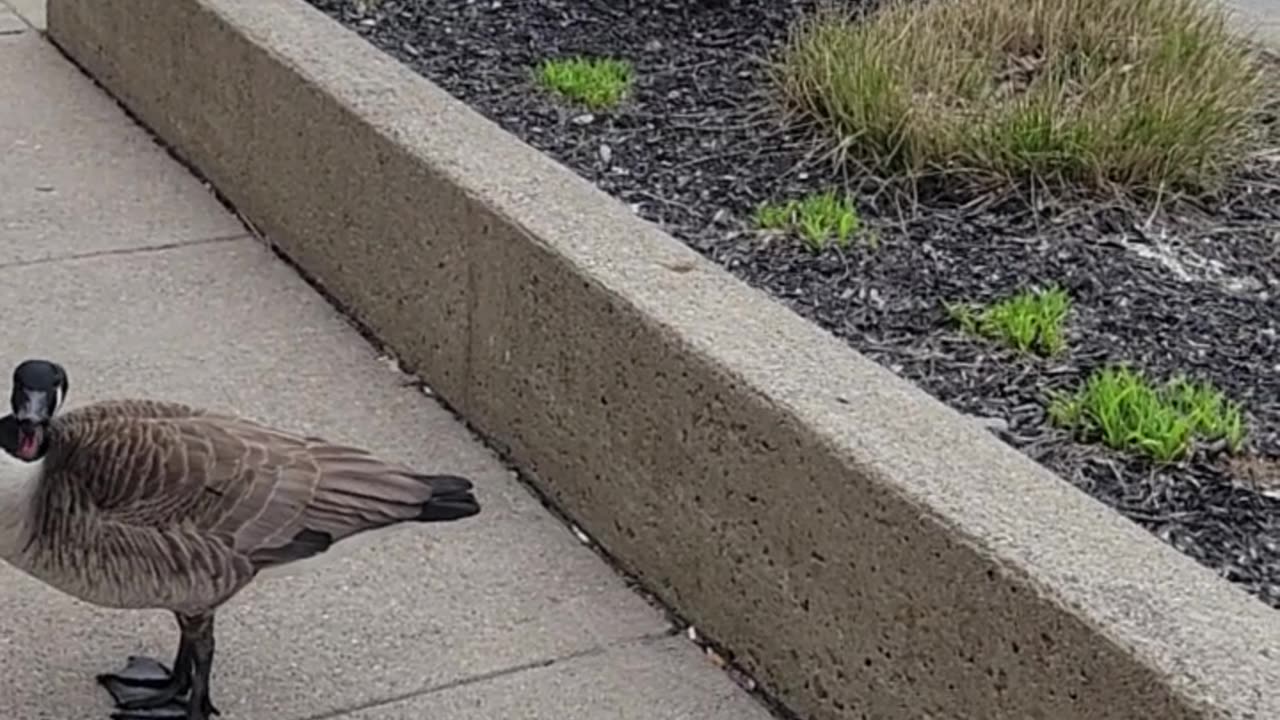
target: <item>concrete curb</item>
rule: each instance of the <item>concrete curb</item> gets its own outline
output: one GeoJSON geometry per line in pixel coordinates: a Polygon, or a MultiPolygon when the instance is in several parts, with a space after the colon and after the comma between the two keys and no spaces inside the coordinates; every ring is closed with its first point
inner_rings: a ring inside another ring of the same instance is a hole
{"type": "Polygon", "coordinates": [[[277,245],[370,328],[627,568],[725,648],[772,693],[804,716],[835,720],[862,718],[1074,719],[1280,718],[1280,616],[916,389],[694,253],[566,169],[522,143],[300,0],[49,0],[50,37],[220,190],[277,245]]]}

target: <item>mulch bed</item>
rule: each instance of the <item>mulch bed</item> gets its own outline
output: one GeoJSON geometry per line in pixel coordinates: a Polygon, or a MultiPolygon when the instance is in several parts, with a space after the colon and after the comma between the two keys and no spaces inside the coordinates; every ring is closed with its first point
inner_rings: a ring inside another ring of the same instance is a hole
{"type": "Polygon", "coordinates": [[[841,174],[818,153],[809,130],[782,125],[761,93],[767,88],[759,62],[785,37],[788,23],[813,4],[808,0],[384,0],[366,14],[349,0],[308,0],[510,131],[581,174],[675,236],[948,404],[986,424],[999,437],[1266,602],[1280,608],[1280,503],[1248,480],[1280,483],[1280,164],[1260,162],[1215,206],[1182,207],[1150,224],[1119,207],[1046,207],[1035,217],[1020,204],[992,201],[968,206],[936,200],[901,217],[900,196],[861,186],[862,211],[881,239],[876,248],[860,244],[815,255],[796,243],[763,240],[750,227],[753,208],[762,200],[784,198],[840,183],[841,174]],[[1182,465],[1164,468],[1099,446],[1076,443],[1046,419],[1045,392],[1074,387],[1091,370],[1108,361],[1129,361],[1160,378],[1181,371],[1212,381],[1247,408],[1255,460],[1249,471],[1208,450],[1182,465]],[[959,333],[941,306],[944,301],[990,301],[1033,283],[1055,281],[1067,288],[1075,301],[1066,355],[1051,361],[1021,358],[959,333]],[[549,98],[530,81],[529,68],[544,58],[579,53],[626,57],[636,65],[637,83],[632,99],[616,111],[587,113],[549,98]]]}

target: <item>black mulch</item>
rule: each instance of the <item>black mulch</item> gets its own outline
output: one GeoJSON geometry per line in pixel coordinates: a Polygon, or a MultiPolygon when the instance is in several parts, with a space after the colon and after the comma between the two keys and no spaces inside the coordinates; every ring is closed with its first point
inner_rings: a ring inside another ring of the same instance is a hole
{"type": "Polygon", "coordinates": [[[1240,183],[1229,202],[1144,227],[1125,212],[1061,212],[1049,221],[993,206],[922,208],[910,222],[899,222],[890,195],[862,189],[863,208],[881,237],[876,249],[861,245],[816,256],[787,241],[762,242],[748,227],[756,203],[829,186],[840,178],[801,130],[783,128],[759,95],[765,86],[759,61],[784,37],[788,22],[813,4],[808,0],[384,0],[366,14],[349,0],[309,0],[511,131],[591,180],[676,236],[949,404],[984,421],[1001,438],[1275,607],[1280,607],[1280,501],[1246,488],[1224,458],[1207,449],[1186,465],[1166,469],[1096,446],[1076,443],[1046,422],[1045,392],[1072,387],[1103,361],[1130,361],[1162,377],[1180,370],[1213,381],[1249,409],[1254,453],[1274,463],[1280,454],[1280,164],[1263,165],[1240,183]],[[1055,361],[1022,360],[956,332],[941,307],[942,301],[985,301],[1048,280],[1065,284],[1076,302],[1068,355],[1055,361]],[[591,114],[551,101],[529,82],[529,68],[542,58],[575,53],[619,55],[635,63],[639,82],[633,99],[620,111],[591,114]]]}

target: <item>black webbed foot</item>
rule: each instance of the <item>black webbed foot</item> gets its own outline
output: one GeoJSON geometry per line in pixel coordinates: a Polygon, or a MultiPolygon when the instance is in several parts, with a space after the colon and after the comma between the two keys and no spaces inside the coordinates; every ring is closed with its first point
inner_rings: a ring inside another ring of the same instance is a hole
{"type": "Polygon", "coordinates": [[[124,670],[114,673],[104,673],[97,676],[97,681],[106,688],[115,702],[117,708],[111,715],[111,720],[201,720],[220,713],[207,699],[200,713],[190,713],[187,705],[190,677],[177,677],[166,667],[155,659],[138,656],[130,656],[124,670]]]}

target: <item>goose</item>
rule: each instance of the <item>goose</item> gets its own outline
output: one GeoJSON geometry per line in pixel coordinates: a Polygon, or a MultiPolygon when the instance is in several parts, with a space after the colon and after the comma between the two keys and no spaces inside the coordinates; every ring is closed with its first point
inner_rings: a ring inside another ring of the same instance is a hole
{"type": "Polygon", "coordinates": [[[216,413],[179,403],[145,399],[106,400],[59,413],[69,391],[68,373],[55,361],[26,359],[13,370],[12,412],[0,420],[0,555],[16,569],[84,602],[115,609],[159,609],[173,613],[181,635],[171,669],[151,657],[130,656],[122,670],[96,676],[115,701],[113,720],[205,720],[219,713],[210,696],[215,611],[266,571],[320,556],[337,543],[363,532],[407,522],[450,522],[474,516],[481,511],[470,480],[456,475],[423,473],[380,459],[366,450],[278,430],[241,417],[216,413]]]}

